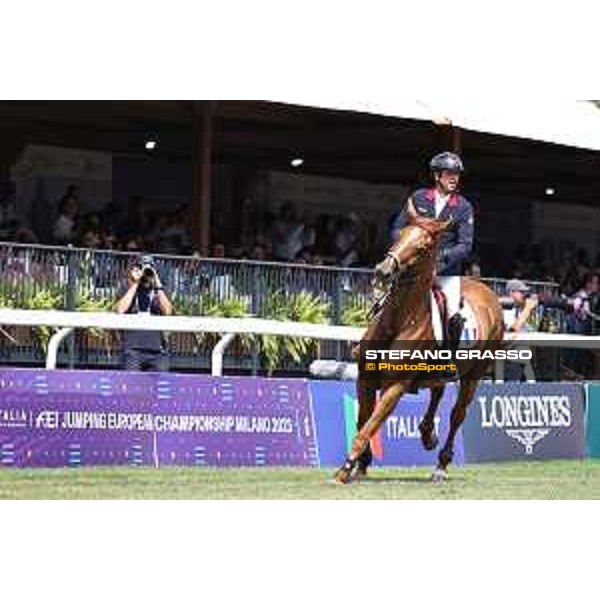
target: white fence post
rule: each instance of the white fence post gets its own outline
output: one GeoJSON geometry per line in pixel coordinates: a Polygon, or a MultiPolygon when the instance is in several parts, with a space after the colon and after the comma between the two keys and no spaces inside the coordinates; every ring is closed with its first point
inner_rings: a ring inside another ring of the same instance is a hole
{"type": "Polygon", "coordinates": [[[70,327],[66,327],[60,329],[52,335],[48,344],[46,360],[46,369],[55,369],[56,367],[58,350],[61,343],[67,336],[73,332],[74,328],[70,327]]]}
{"type": "Polygon", "coordinates": [[[221,339],[213,348],[211,360],[211,375],[217,377],[221,377],[223,368],[223,356],[226,349],[234,339],[236,335],[235,333],[226,333],[221,339]]]}

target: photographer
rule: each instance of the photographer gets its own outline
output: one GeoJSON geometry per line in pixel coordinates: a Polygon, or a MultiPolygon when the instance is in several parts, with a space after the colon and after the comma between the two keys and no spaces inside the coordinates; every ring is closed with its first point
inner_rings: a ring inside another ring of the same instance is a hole
{"type": "MultiPolygon", "coordinates": [[[[120,314],[134,314],[171,315],[173,311],[171,303],[164,290],[154,264],[152,257],[145,256],[135,260],[127,270],[127,283],[120,289],[115,307],[116,312],[120,314]]],[[[168,358],[161,331],[126,330],[122,333],[123,369],[133,371],[169,371],[168,358]]]]}
{"type": "MultiPolygon", "coordinates": [[[[567,332],[579,335],[593,335],[597,321],[590,316],[596,313],[596,306],[599,297],[600,283],[598,275],[594,273],[588,273],[583,279],[581,287],[569,300],[572,309],[566,318],[567,332]]],[[[595,354],[585,349],[571,349],[563,350],[563,364],[575,378],[590,378],[594,377],[595,361],[595,354]]]]}
{"type": "MultiPolygon", "coordinates": [[[[535,313],[535,310],[538,305],[538,297],[531,295],[531,289],[522,281],[517,279],[513,279],[507,282],[506,291],[509,297],[503,299],[502,303],[504,307],[504,319],[505,327],[507,332],[521,333],[534,330],[533,326],[528,323],[535,313]]],[[[528,380],[533,378],[533,370],[529,362],[525,363],[510,361],[506,361],[504,367],[505,381],[522,381],[525,374],[528,380]]]]}
{"type": "Polygon", "coordinates": [[[591,304],[595,303],[597,297],[600,290],[600,281],[598,275],[594,273],[589,273],[583,278],[582,287],[570,298],[573,309],[567,321],[569,333],[574,333],[582,335],[591,335],[593,331],[593,322],[590,315],[591,311],[591,304]]]}

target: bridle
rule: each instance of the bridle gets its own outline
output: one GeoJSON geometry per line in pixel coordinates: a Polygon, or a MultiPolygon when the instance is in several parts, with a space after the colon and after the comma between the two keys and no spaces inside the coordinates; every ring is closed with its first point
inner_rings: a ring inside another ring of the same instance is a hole
{"type": "MultiPolygon", "coordinates": [[[[380,296],[376,298],[367,313],[367,319],[369,321],[380,313],[391,294],[399,287],[403,287],[413,284],[419,277],[422,274],[411,268],[420,263],[430,252],[425,245],[421,245],[416,248],[416,255],[414,260],[409,263],[402,265],[394,253],[388,251],[385,256],[394,260],[395,269],[385,282],[385,288],[380,296]]],[[[433,249],[432,245],[429,249],[433,249]]]]}

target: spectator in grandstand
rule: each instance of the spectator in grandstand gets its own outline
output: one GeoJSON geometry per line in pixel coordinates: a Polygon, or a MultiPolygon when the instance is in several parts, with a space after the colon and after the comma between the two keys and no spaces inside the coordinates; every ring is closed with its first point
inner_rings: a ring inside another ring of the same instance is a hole
{"type": "Polygon", "coordinates": [[[257,261],[265,261],[269,260],[269,256],[268,249],[266,245],[259,242],[256,242],[253,247],[250,254],[250,259],[257,261]]]}
{"type": "Polygon", "coordinates": [[[246,260],[248,257],[248,252],[243,246],[239,245],[234,245],[230,247],[228,254],[228,258],[236,260],[246,260]]]}
{"type": "Polygon", "coordinates": [[[335,234],[335,219],[330,215],[326,214],[322,214],[317,217],[315,226],[316,232],[316,245],[321,253],[328,254],[332,253],[333,241],[335,234]]]}
{"type": "Polygon", "coordinates": [[[326,263],[324,257],[319,254],[316,248],[313,250],[312,259],[312,264],[318,266],[322,266],[326,263]]]}
{"type": "Polygon", "coordinates": [[[134,196],[129,199],[128,205],[127,214],[124,220],[119,227],[119,236],[124,238],[128,236],[144,236],[149,234],[150,221],[146,209],[143,197],[139,196],[134,196]]]}
{"type": "Polygon", "coordinates": [[[102,238],[98,231],[94,228],[86,229],[81,238],[82,245],[87,248],[93,249],[97,249],[101,247],[102,238]]]}
{"type": "Polygon", "coordinates": [[[16,230],[14,236],[14,240],[16,243],[27,244],[35,244],[38,242],[37,238],[35,234],[32,230],[28,228],[23,226],[19,226],[16,230]]]}
{"type": "Polygon", "coordinates": [[[568,295],[575,293],[577,291],[581,276],[575,258],[571,251],[566,251],[560,263],[556,275],[562,292],[568,295]]]}
{"type": "Polygon", "coordinates": [[[305,247],[311,247],[315,245],[317,233],[316,228],[316,220],[315,216],[311,213],[307,212],[304,216],[303,221],[302,246],[305,247]]]}
{"type": "Polygon", "coordinates": [[[340,218],[334,240],[334,248],[336,256],[336,264],[343,267],[348,267],[357,266],[359,259],[358,247],[359,227],[359,219],[355,213],[351,213],[346,217],[340,218]]]}
{"type": "Polygon", "coordinates": [[[223,259],[226,256],[225,251],[225,246],[224,244],[219,242],[220,243],[215,243],[212,248],[211,254],[211,258],[223,259]]]}
{"type": "Polygon", "coordinates": [[[281,206],[278,218],[274,222],[271,227],[270,236],[272,244],[274,259],[281,261],[293,261],[303,247],[304,233],[304,224],[298,219],[295,207],[292,203],[287,203],[281,206]]]}
{"type": "Polygon", "coordinates": [[[109,201],[100,212],[99,215],[100,226],[102,230],[113,236],[117,234],[119,219],[119,211],[118,204],[114,201],[109,201]]]}
{"type": "Polygon", "coordinates": [[[302,264],[313,264],[314,248],[306,246],[298,254],[294,262],[302,264]]]}
{"type": "Polygon", "coordinates": [[[107,250],[116,250],[118,247],[118,242],[116,237],[111,233],[104,231],[101,236],[101,243],[100,248],[107,250]]]}
{"type": "MultiPolygon", "coordinates": [[[[173,311],[172,305],[163,286],[151,256],[135,257],[128,269],[126,283],[120,288],[115,306],[116,313],[123,314],[171,315],[173,311]]],[[[169,367],[166,344],[162,333],[158,331],[129,330],[122,332],[122,365],[125,370],[134,371],[167,371],[169,367]]]]}
{"type": "Polygon", "coordinates": [[[73,186],[70,187],[71,192],[66,194],[62,199],[59,208],[59,214],[53,226],[53,238],[56,243],[68,243],[73,241],[76,233],[76,221],[78,213],[78,201],[77,197],[72,190],[73,186]]]}
{"type": "Polygon", "coordinates": [[[143,244],[141,237],[137,236],[132,236],[125,239],[126,240],[122,245],[123,250],[127,252],[137,252],[141,251],[143,244]]]}
{"type": "Polygon", "coordinates": [[[165,233],[169,225],[169,216],[166,214],[158,214],[149,219],[149,232],[146,237],[148,247],[159,253],[174,253],[171,249],[171,241],[165,233]]]}
{"type": "Polygon", "coordinates": [[[160,217],[160,226],[158,234],[160,251],[170,254],[182,254],[190,251],[191,247],[188,230],[186,226],[187,210],[184,206],[178,209],[174,214],[160,217]]]}

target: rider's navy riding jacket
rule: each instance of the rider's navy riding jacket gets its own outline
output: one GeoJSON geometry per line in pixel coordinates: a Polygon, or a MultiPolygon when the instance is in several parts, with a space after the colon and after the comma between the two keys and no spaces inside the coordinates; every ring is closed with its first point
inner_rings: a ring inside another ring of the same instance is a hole
{"type": "MultiPolygon", "coordinates": [[[[437,218],[441,220],[452,219],[452,223],[442,235],[440,241],[438,259],[436,268],[437,274],[442,276],[461,275],[463,262],[467,260],[472,250],[474,231],[474,224],[472,207],[468,200],[459,194],[452,194],[440,214],[437,218]]],[[[418,215],[430,218],[436,218],[435,211],[435,189],[419,189],[411,195],[413,205],[418,215]]],[[[408,222],[406,205],[401,213],[397,215],[392,224],[392,237],[396,230],[405,227],[408,222]]]]}

